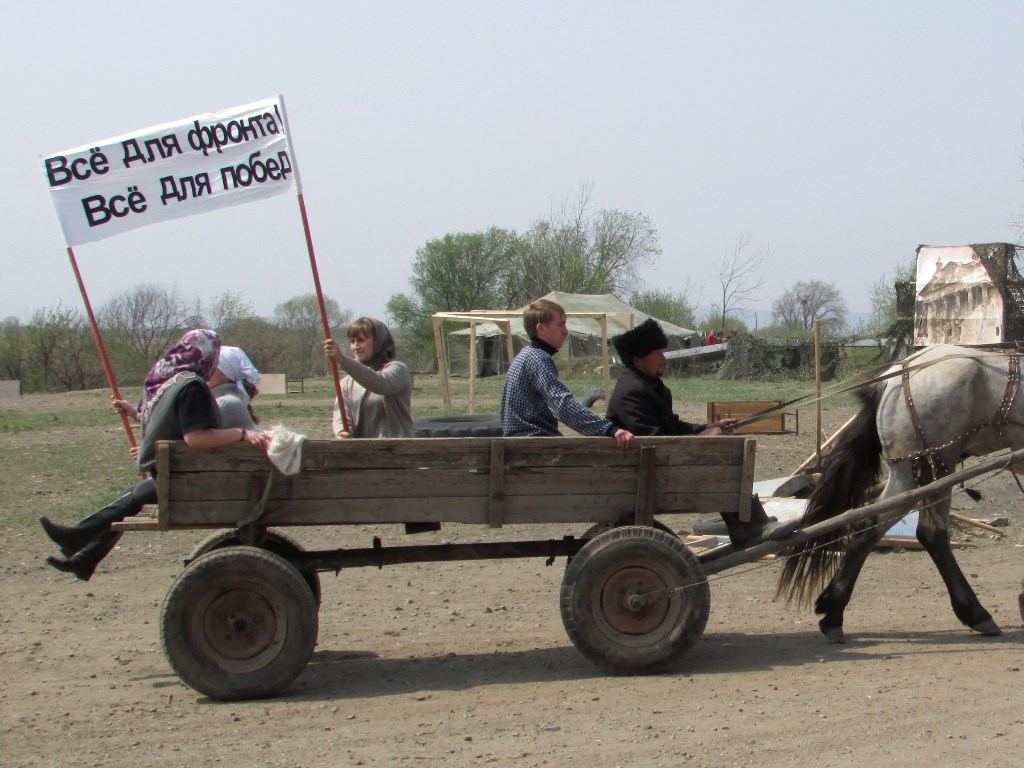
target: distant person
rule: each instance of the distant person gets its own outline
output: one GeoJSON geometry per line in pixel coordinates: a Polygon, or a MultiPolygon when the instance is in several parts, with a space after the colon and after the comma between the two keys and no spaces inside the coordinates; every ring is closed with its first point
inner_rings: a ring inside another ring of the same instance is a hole
{"type": "MultiPolygon", "coordinates": [[[[695,424],[684,421],[673,411],[671,390],[662,381],[665,371],[665,349],[669,342],[659,324],[652,318],[635,328],[613,338],[612,341],[625,367],[616,383],[609,401],[607,418],[618,426],[627,429],[636,435],[650,436],[661,435],[686,435],[713,436],[727,433],[737,420],[730,418],[722,419],[710,424],[695,424]]],[[[798,523],[772,526],[759,501],[754,498],[750,521],[740,521],[738,512],[722,512],[731,541],[737,547],[747,546],[769,535],[782,535],[796,528],[798,523]]]]}
{"type": "Polygon", "coordinates": [[[708,346],[713,345],[717,343],[715,335],[713,330],[709,330],[706,339],[706,343],[708,346]]]}
{"type": "Polygon", "coordinates": [[[324,340],[323,348],[328,358],[335,360],[347,376],[341,382],[342,396],[349,424],[346,432],[342,419],[339,404],[335,402],[333,418],[333,432],[337,438],[371,438],[410,437],[413,432],[411,402],[413,383],[412,373],[406,363],[397,360],[396,346],[390,330],[383,322],[363,316],[350,324],[346,332],[353,357],[345,357],[339,344],[332,339],[324,340]]]}
{"type": "Polygon", "coordinates": [[[594,436],[603,435],[613,437],[618,447],[624,449],[631,447],[633,434],[596,415],[576,400],[559,378],[553,358],[568,337],[566,314],[561,305],[542,299],[531,303],[524,312],[523,323],[532,343],[520,351],[509,367],[501,398],[501,418],[503,433],[505,437],[559,436],[558,424],[559,420],[582,435],[594,436]]]}
{"type": "Polygon", "coordinates": [[[149,478],[126,488],[117,499],[91,515],[70,526],[55,523],[44,516],[39,520],[47,535],[59,547],[63,557],[49,556],[45,562],[60,571],[74,574],[79,580],[88,581],[99,564],[115,546],[122,533],[111,530],[112,524],[138,513],[144,505],[157,503],[156,468],[156,445],[159,440],[183,440],[191,449],[206,450],[241,441],[266,451],[271,436],[240,427],[222,428],[217,407],[206,381],[215,372],[220,350],[220,339],[213,330],[199,329],[187,332],[148,372],[144,381],[144,393],[138,410],[121,400],[115,402],[115,408],[137,416],[142,426],[142,438],[136,461],[140,470],[152,474],[149,478]]]}

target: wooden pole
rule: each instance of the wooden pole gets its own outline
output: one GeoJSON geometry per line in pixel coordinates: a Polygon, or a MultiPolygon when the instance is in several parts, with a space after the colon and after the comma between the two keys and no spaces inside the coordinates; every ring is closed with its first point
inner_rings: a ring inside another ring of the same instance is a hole
{"type": "Polygon", "coordinates": [[[816,461],[820,464],[820,451],[829,447],[847,429],[848,429],[857,417],[855,415],[848,420],[831,436],[821,444],[820,449],[805,459],[803,463],[792,472],[790,476],[795,476],[801,473],[816,461]]]}
{"type": "MultiPolygon", "coordinates": [[[[323,296],[308,219],[304,203],[303,195],[300,191],[297,196],[302,224],[316,292],[322,323],[324,338],[331,338],[332,334],[323,296]]],[[[333,379],[344,431],[351,432],[341,389],[340,378],[336,361],[330,360],[330,367],[333,379]]]]}
{"type": "Polygon", "coordinates": [[[475,413],[476,373],[477,371],[477,352],[476,348],[477,336],[477,323],[471,320],[470,327],[469,371],[469,406],[468,411],[471,415],[475,413]]]}
{"type": "Polygon", "coordinates": [[[915,488],[880,501],[857,508],[799,530],[780,540],[768,540],[741,551],[729,553],[703,565],[704,575],[711,575],[742,564],[753,562],[769,554],[774,554],[823,535],[844,528],[852,523],[878,516],[880,523],[898,520],[919,501],[933,496],[969,479],[1001,469],[1010,469],[1015,465],[1024,462],[1024,448],[1010,453],[1003,453],[980,462],[974,466],[946,476],[919,488],[915,488]]]}
{"type": "Polygon", "coordinates": [[[816,456],[817,466],[821,466],[822,437],[821,414],[821,325],[820,320],[815,320],[814,339],[815,361],[816,404],[816,456]]]}
{"type": "MultiPolygon", "coordinates": [[[[123,399],[118,387],[100,331],[78,267],[72,247],[68,245],[67,252],[86,309],[87,315],[104,372],[115,399],[123,399]]],[[[135,448],[137,444],[134,432],[126,413],[119,410],[122,422],[131,448],[135,448]]]]}

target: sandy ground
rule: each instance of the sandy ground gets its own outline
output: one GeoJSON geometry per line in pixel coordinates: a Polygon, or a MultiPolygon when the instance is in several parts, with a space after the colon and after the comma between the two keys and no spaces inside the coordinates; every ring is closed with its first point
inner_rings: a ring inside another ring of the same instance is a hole
{"type": "MultiPolygon", "coordinates": [[[[730,571],[711,582],[712,612],[703,640],[668,673],[620,679],[601,675],[569,642],[559,617],[558,597],[563,561],[548,567],[540,560],[409,565],[326,574],[318,647],[307,669],[285,694],[270,701],[215,703],[181,684],[164,659],[159,637],[160,604],[199,533],[130,533],[88,585],[51,570],[42,562],[50,547],[39,531],[3,531],[0,657],[0,764],[7,766],[388,766],[392,765],[635,766],[790,766],[930,765],[1017,766],[1024,751],[1024,709],[1020,707],[1024,637],[1016,601],[1023,569],[1020,492],[1004,473],[974,483],[987,497],[978,505],[959,494],[954,503],[964,514],[985,518],[1005,514],[1011,521],[1003,537],[971,529],[957,537],[971,545],[957,554],[979,597],[1005,631],[999,638],[974,635],[956,621],[939,577],[923,552],[882,552],[871,555],[846,618],[847,645],[831,645],[819,634],[813,613],[772,600],[780,565],[769,561],[730,571]]],[[[808,415],[802,435],[760,438],[757,479],[785,475],[814,449],[808,415]]],[[[395,528],[290,530],[306,544],[366,546],[375,533],[390,543],[412,543],[395,528]]],[[[486,539],[488,531],[455,527],[415,537],[417,542],[486,539]]],[[[836,428],[851,412],[826,411],[825,431],[836,428]]],[[[535,526],[529,538],[579,532],[535,526]]],[[[682,516],[664,521],[683,531],[693,520],[682,516]]]]}

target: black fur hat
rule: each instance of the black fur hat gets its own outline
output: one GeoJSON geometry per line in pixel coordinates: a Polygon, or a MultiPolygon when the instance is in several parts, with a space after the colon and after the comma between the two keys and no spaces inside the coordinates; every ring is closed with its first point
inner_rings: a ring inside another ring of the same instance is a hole
{"type": "Polygon", "coordinates": [[[655,350],[664,349],[668,346],[668,340],[660,325],[652,317],[638,326],[613,338],[612,341],[623,363],[630,364],[634,358],[642,357],[655,350]]]}

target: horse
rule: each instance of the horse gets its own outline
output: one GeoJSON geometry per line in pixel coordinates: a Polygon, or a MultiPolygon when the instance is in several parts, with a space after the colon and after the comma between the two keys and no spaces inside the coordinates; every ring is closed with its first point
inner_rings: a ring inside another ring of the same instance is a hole
{"type": "MultiPolygon", "coordinates": [[[[1024,397],[1020,397],[1020,357],[1014,352],[940,345],[923,349],[890,368],[883,378],[856,391],[863,407],[835,439],[834,447],[823,459],[820,479],[809,497],[800,527],[826,520],[873,500],[884,463],[889,473],[879,500],[889,498],[951,473],[961,459],[1024,446],[1024,397]]],[[[800,604],[809,604],[814,593],[821,590],[814,604],[821,632],[833,642],[844,643],[843,616],[864,562],[893,520],[894,514],[886,513],[881,521],[877,516],[792,547],[780,576],[776,596],[800,604]]],[[[1000,635],[1000,628],[979,601],[955,559],[949,540],[950,488],[921,501],[916,537],[930,556],[948,590],[954,614],[965,626],[984,635],[1000,635]]],[[[895,513],[896,519],[909,511],[909,505],[895,513]]]]}

